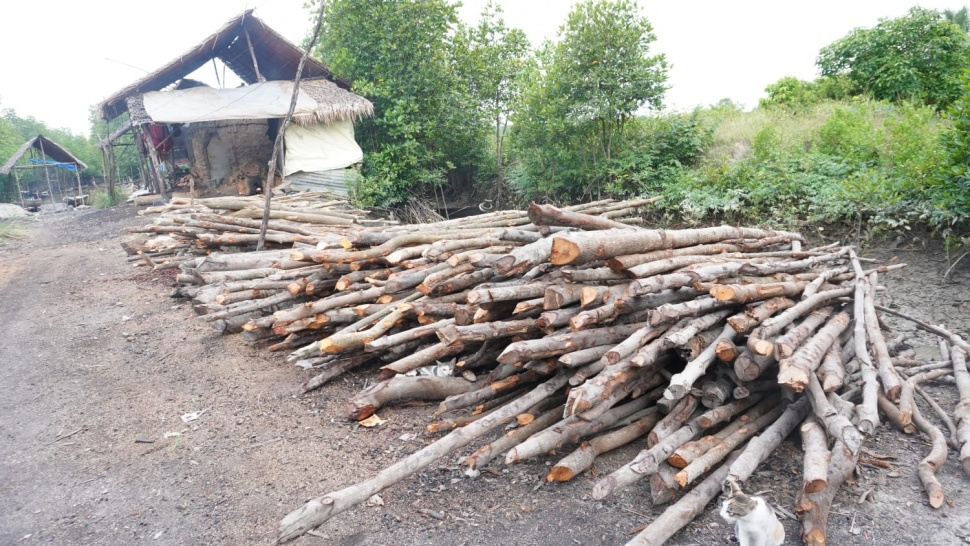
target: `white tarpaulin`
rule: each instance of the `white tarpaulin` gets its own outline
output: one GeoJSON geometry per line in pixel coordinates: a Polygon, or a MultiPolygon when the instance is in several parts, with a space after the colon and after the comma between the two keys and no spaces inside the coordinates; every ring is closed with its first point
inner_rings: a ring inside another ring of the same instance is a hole
{"type": "MultiPolygon", "coordinates": [[[[277,118],[285,117],[289,108],[293,89],[293,82],[279,81],[269,81],[232,89],[217,89],[206,87],[198,87],[179,90],[144,93],[143,100],[145,110],[153,121],[159,123],[187,123],[208,121],[277,118]]],[[[318,106],[317,102],[302,89],[299,94],[294,116],[313,115],[318,106]]]]}
{"type": "Polygon", "coordinates": [[[285,155],[284,160],[284,176],[300,171],[314,172],[345,168],[363,160],[363,151],[354,139],[354,127],[352,121],[340,121],[330,124],[317,123],[305,128],[294,124],[288,125],[284,138],[285,155]]]}

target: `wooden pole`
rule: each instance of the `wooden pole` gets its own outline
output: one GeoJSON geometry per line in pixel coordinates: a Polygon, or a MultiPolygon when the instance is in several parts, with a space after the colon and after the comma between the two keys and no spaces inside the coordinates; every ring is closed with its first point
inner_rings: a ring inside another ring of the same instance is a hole
{"type": "Polygon", "coordinates": [[[52,203],[54,205],[54,194],[49,174],[49,170],[46,161],[46,154],[44,150],[43,140],[39,134],[38,137],[38,141],[41,153],[41,160],[43,161],[45,176],[49,190],[52,203]]]}
{"type": "Polygon", "coordinates": [[[253,63],[253,67],[256,73],[257,78],[258,82],[264,82],[265,78],[261,74],[259,70],[258,63],[254,51],[247,28],[244,27],[244,33],[246,40],[249,52],[253,63]]]}
{"type": "Polygon", "coordinates": [[[159,158],[154,144],[147,129],[148,124],[142,124],[142,132],[150,136],[146,140],[146,147],[154,172],[154,178],[159,194],[163,200],[167,200],[168,196],[166,192],[164,182],[160,169],[161,162],[159,158]]]}
{"type": "Polygon", "coordinates": [[[258,251],[263,249],[270,216],[271,198],[275,175],[276,165],[279,150],[282,148],[284,134],[292,118],[298,98],[303,68],[308,57],[318,37],[322,24],[323,15],[325,10],[326,2],[321,0],[315,26],[306,50],[300,60],[295,74],[294,83],[289,109],[281,125],[275,141],[271,157],[268,163],[268,171],[267,180],[263,189],[265,198],[263,216],[256,249],[258,251]]]}

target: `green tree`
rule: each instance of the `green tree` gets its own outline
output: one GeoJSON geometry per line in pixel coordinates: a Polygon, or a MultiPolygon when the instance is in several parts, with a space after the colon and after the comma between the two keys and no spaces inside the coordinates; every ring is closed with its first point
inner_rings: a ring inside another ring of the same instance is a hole
{"type": "Polygon", "coordinates": [[[494,128],[494,149],[497,172],[502,173],[505,135],[512,108],[521,95],[520,75],[526,67],[531,46],[523,30],[508,28],[501,17],[502,9],[490,0],[486,5],[476,26],[460,26],[454,41],[454,64],[460,78],[468,84],[470,92],[483,116],[494,128]]]}
{"type": "Polygon", "coordinates": [[[407,199],[412,193],[450,182],[459,186],[469,183],[485,156],[483,126],[466,86],[450,67],[451,42],[457,22],[456,7],[445,0],[335,0],[327,4],[320,43],[314,52],[339,75],[352,81],[356,92],[370,99],[375,104],[375,117],[358,124],[358,138],[365,151],[365,181],[357,195],[364,204],[393,204],[407,199]]]}
{"type": "Polygon", "coordinates": [[[949,22],[957,25],[965,32],[970,32],[970,12],[968,12],[968,7],[965,6],[959,10],[955,11],[947,9],[942,12],[944,18],[949,22]]]}
{"type": "Polygon", "coordinates": [[[555,49],[555,57],[549,76],[549,84],[556,93],[563,97],[567,116],[575,124],[593,124],[601,154],[607,160],[612,157],[613,145],[621,136],[625,123],[642,107],[660,108],[665,90],[667,64],[663,55],[650,55],[650,45],[655,39],[653,28],[648,19],[640,14],[637,2],[633,0],[586,0],[575,5],[560,32],[560,40],[555,49]]]}
{"type": "Polygon", "coordinates": [[[525,89],[520,107],[513,116],[513,133],[523,165],[517,177],[519,186],[529,191],[583,193],[600,189],[628,169],[636,167],[635,162],[617,166],[613,161],[623,144],[624,130],[629,120],[643,107],[660,108],[665,90],[667,64],[664,55],[650,55],[650,45],[655,39],[651,23],[640,14],[637,3],[631,0],[586,0],[575,5],[559,32],[559,42],[545,44],[525,79],[525,89]]]}
{"type": "Polygon", "coordinates": [[[816,63],[823,77],[847,76],[851,82],[853,94],[868,94],[877,99],[894,101],[909,100],[944,109],[961,95],[960,71],[970,65],[970,42],[966,33],[944,19],[940,12],[914,7],[905,16],[894,19],[885,19],[873,28],[853,30],[847,35],[822,49],[816,63]]]}
{"type": "Polygon", "coordinates": [[[768,86],[764,89],[768,96],[759,100],[759,107],[766,108],[781,106],[796,109],[804,108],[816,103],[820,100],[816,85],[812,82],[807,82],[791,76],[787,76],[768,86]]]}

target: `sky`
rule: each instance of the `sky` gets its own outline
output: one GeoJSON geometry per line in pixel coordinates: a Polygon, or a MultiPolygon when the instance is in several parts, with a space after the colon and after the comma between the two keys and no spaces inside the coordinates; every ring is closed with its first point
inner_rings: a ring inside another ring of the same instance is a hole
{"type": "MultiPolygon", "coordinates": [[[[255,15],[297,44],[311,28],[303,0],[169,0],[160,3],[126,0],[35,0],[24,2],[4,1],[0,17],[6,23],[0,31],[0,109],[12,108],[21,116],[33,116],[51,126],[88,134],[88,108],[193,47],[246,8],[255,8],[255,15]]],[[[820,49],[858,27],[872,27],[882,18],[900,17],[913,5],[934,9],[959,9],[970,0],[816,0],[810,3],[787,0],[700,0],[678,1],[640,0],[641,11],[652,23],[657,37],[651,51],[665,54],[670,65],[665,106],[673,110],[688,110],[727,98],[748,108],[755,107],[766,86],[787,75],[809,80],[818,76],[814,63],[820,49]]],[[[523,29],[535,46],[545,39],[555,39],[574,0],[494,0],[503,8],[506,25],[523,29]]],[[[458,13],[464,21],[474,24],[487,0],[465,0],[458,13]]],[[[195,75],[214,85],[214,71],[209,64],[195,75]]]]}

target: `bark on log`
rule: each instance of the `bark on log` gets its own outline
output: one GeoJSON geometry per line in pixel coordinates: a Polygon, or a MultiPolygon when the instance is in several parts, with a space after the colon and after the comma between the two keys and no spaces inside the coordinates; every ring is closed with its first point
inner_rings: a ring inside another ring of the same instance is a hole
{"type": "Polygon", "coordinates": [[[828,543],[826,539],[826,529],[828,516],[834,497],[841,484],[850,477],[856,465],[857,455],[853,455],[843,444],[837,441],[833,447],[827,477],[827,487],[815,493],[800,492],[795,511],[802,523],[802,539],[806,545],[815,546],[823,546],[828,543]]]}
{"type": "Polygon", "coordinates": [[[610,343],[616,343],[631,335],[644,326],[644,324],[627,324],[616,326],[550,336],[541,339],[524,341],[511,343],[502,353],[498,359],[501,363],[524,362],[543,358],[556,357],[573,351],[610,343]]]}
{"type": "Polygon", "coordinates": [[[759,354],[768,355],[773,353],[774,345],[769,340],[775,337],[787,326],[808,312],[832,300],[849,295],[853,290],[853,286],[847,286],[824,291],[805,299],[777,315],[766,320],[749,334],[747,347],[759,354]]]}
{"type": "Polygon", "coordinates": [[[779,366],[778,382],[800,393],[808,385],[810,377],[817,382],[815,372],[824,356],[832,346],[837,344],[838,337],[848,326],[850,319],[846,311],[833,316],[818,333],[804,343],[791,357],[780,361],[779,366]]]}
{"type": "Polygon", "coordinates": [[[800,428],[804,454],[802,492],[807,493],[814,493],[826,488],[828,468],[831,454],[827,446],[827,441],[824,429],[818,424],[814,417],[810,416],[805,421],[800,428]]]}
{"type": "Polygon", "coordinates": [[[382,381],[362,391],[351,400],[348,414],[349,420],[360,421],[372,415],[378,409],[393,401],[412,399],[439,400],[479,388],[479,384],[471,382],[459,377],[443,377],[421,376],[412,377],[402,376],[395,376],[390,379],[382,381]]]}
{"type": "Polygon", "coordinates": [[[818,378],[822,385],[823,389],[826,393],[835,392],[842,388],[844,384],[845,369],[844,369],[841,358],[841,351],[837,343],[831,346],[819,366],[818,371],[818,378]]]}
{"type": "MultiPolygon", "coordinates": [[[[649,400],[642,397],[605,412],[596,418],[587,421],[579,415],[573,415],[564,419],[559,423],[547,429],[536,434],[507,452],[505,460],[505,464],[513,464],[558,449],[566,444],[574,442],[583,437],[591,435],[607,428],[619,420],[646,409],[649,400]]],[[[657,413],[656,409],[652,407],[650,413],[657,413]]]]}
{"type": "MultiPolygon", "coordinates": [[[[733,421],[716,433],[683,444],[667,457],[666,462],[674,468],[681,469],[686,467],[692,462],[706,453],[712,448],[719,444],[742,427],[769,411],[771,407],[777,405],[779,400],[775,399],[757,405],[733,421]]],[[[702,428],[710,428],[702,426],[706,422],[703,415],[698,421],[702,428]]]]}
{"type": "Polygon", "coordinates": [[[941,468],[947,459],[948,448],[942,431],[921,415],[918,407],[914,407],[912,415],[912,421],[918,428],[930,437],[932,444],[931,452],[918,464],[917,474],[924,489],[927,494],[930,506],[934,508],[941,508],[945,499],[945,494],[942,486],[936,476],[937,471],[941,468]]]}
{"type": "Polygon", "coordinates": [[[878,318],[874,305],[874,288],[877,284],[876,274],[872,273],[869,277],[869,283],[866,288],[865,303],[865,321],[869,340],[877,366],[877,370],[880,382],[889,399],[896,402],[902,387],[902,381],[892,365],[891,358],[883,335],[879,327],[878,318]]]}
{"type": "Polygon", "coordinates": [[[651,412],[643,417],[623,427],[596,437],[587,442],[583,442],[578,449],[557,463],[546,476],[547,481],[565,482],[571,480],[582,472],[591,468],[597,456],[623,446],[645,435],[659,420],[659,412],[651,412]]]}
{"type": "Polygon", "coordinates": [[[911,424],[916,407],[914,399],[915,388],[921,382],[935,379],[949,374],[951,370],[945,369],[938,369],[920,373],[908,378],[902,387],[899,397],[899,403],[900,417],[901,421],[904,426],[911,424]]]}
{"type": "Polygon", "coordinates": [[[726,457],[730,452],[771,423],[779,418],[783,410],[782,406],[778,406],[743,426],[699,457],[693,461],[675,475],[675,479],[681,487],[684,487],[712,469],[715,465],[726,457]]]}
{"type": "Polygon", "coordinates": [[[482,419],[453,431],[444,437],[385,469],[369,479],[343,489],[312,499],[303,506],[287,515],[280,523],[277,538],[278,543],[290,542],[324,523],[334,516],[353,507],[386,488],[418,472],[442,457],[470,443],[480,436],[514,418],[516,414],[553,394],[566,384],[567,378],[565,374],[559,374],[524,396],[482,419]]]}
{"type": "Polygon", "coordinates": [[[967,353],[961,346],[951,348],[951,357],[959,398],[953,413],[957,428],[957,440],[961,446],[959,455],[959,459],[966,474],[970,477],[970,373],[967,369],[966,357],[967,353]]]}
{"type": "Polygon", "coordinates": [[[663,396],[669,400],[676,400],[682,398],[693,386],[694,382],[706,373],[707,369],[716,359],[715,350],[718,341],[722,340],[733,341],[738,336],[730,325],[725,325],[721,333],[715,341],[711,344],[695,359],[687,363],[684,369],[670,378],[669,385],[663,396]]]}
{"type": "Polygon", "coordinates": [[[402,374],[430,364],[437,360],[441,360],[460,353],[466,349],[462,343],[458,343],[450,345],[441,343],[437,343],[382,367],[379,379],[383,381],[391,378],[395,375],[402,374]]]}
{"type": "Polygon", "coordinates": [[[728,475],[732,465],[740,455],[740,451],[734,451],[720,467],[673,505],[667,509],[626,545],[629,546],[661,546],[678,531],[687,525],[703,511],[708,503],[720,493],[722,483],[728,475]]]}
{"type": "Polygon", "coordinates": [[[536,225],[572,227],[584,230],[623,229],[636,229],[621,223],[604,218],[578,212],[565,211],[548,204],[542,205],[533,202],[528,209],[528,216],[531,222],[536,225]]]}
{"type": "Polygon", "coordinates": [[[710,228],[675,230],[608,230],[553,236],[549,261],[555,265],[579,264],[599,259],[606,259],[624,255],[647,251],[690,246],[740,238],[761,238],[779,235],[791,236],[792,239],[803,240],[802,236],[796,233],[775,232],[745,228],[735,228],[728,225],[710,228]]]}
{"type": "Polygon", "coordinates": [[[541,414],[528,423],[506,432],[503,436],[480,448],[471,455],[465,459],[466,468],[466,474],[472,477],[477,477],[478,470],[494,459],[531,436],[543,430],[561,420],[563,406],[560,405],[541,414]]]}
{"type": "Polygon", "coordinates": [[[790,329],[784,334],[778,337],[774,341],[774,350],[773,355],[777,361],[791,357],[802,343],[806,340],[827,321],[834,311],[834,307],[827,306],[813,311],[795,327],[790,329]]]}
{"type": "Polygon", "coordinates": [[[816,377],[812,373],[808,383],[808,396],[815,414],[825,427],[829,435],[842,443],[856,457],[862,444],[863,437],[856,427],[831,404],[816,377]]]}

